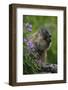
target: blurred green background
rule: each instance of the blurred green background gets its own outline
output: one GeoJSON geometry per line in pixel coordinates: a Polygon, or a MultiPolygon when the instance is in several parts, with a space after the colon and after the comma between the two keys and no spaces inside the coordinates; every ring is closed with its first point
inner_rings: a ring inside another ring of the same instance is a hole
{"type": "MultiPolygon", "coordinates": [[[[51,46],[48,51],[47,58],[48,63],[51,64],[57,64],[57,17],[55,16],[38,16],[24,15],[23,18],[23,23],[31,23],[32,25],[32,32],[27,32],[25,35],[23,32],[23,36],[26,37],[31,35],[38,31],[40,27],[46,27],[49,31],[51,33],[52,37],[51,40],[52,38],[51,46]]],[[[24,65],[23,63],[23,72],[24,74],[28,74],[37,73],[37,69],[39,69],[39,68],[36,64],[35,62],[34,64],[34,60],[32,64],[32,61],[29,59],[28,61],[29,55],[25,55],[28,53],[24,53],[23,61],[24,65]],[[24,58],[27,57],[27,59],[24,58]]],[[[24,48],[24,52],[26,51],[24,48]]]]}

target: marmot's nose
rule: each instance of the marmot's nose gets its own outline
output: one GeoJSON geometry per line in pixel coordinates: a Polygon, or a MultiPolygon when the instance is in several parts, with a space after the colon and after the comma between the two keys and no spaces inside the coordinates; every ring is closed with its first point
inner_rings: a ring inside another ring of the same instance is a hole
{"type": "Polygon", "coordinates": [[[49,39],[49,42],[51,42],[51,39],[49,39]]]}

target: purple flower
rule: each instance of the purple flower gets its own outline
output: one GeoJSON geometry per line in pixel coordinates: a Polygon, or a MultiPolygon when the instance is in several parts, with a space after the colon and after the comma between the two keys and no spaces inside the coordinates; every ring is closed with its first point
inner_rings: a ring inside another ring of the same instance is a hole
{"type": "Polygon", "coordinates": [[[28,44],[29,48],[33,48],[34,46],[32,42],[33,41],[28,41],[27,46],[28,44]]]}
{"type": "Polygon", "coordinates": [[[27,29],[30,33],[32,30],[32,24],[28,24],[27,27],[27,29]]]}
{"type": "Polygon", "coordinates": [[[32,30],[32,28],[28,28],[28,31],[31,32],[32,30]]]}
{"type": "Polygon", "coordinates": [[[23,38],[23,42],[27,42],[27,39],[25,38],[23,38]]]}

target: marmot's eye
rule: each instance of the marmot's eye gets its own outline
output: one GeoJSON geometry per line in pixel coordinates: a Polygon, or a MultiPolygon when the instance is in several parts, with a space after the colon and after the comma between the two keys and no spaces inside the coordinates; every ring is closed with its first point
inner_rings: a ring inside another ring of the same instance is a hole
{"type": "Polygon", "coordinates": [[[51,34],[48,36],[51,37],[51,34]]]}

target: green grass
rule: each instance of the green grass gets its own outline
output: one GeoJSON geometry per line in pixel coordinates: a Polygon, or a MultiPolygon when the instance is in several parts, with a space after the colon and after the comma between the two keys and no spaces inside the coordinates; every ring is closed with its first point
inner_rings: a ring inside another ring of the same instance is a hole
{"type": "MultiPolygon", "coordinates": [[[[51,33],[52,37],[51,47],[50,47],[48,51],[47,57],[48,61],[47,59],[48,63],[53,64],[57,64],[57,17],[55,16],[28,16],[24,15],[23,18],[24,18],[23,23],[32,23],[32,32],[28,32],[23,34],[24,37],[27,37],[33,34],[38,31],[40,27],[44,27],[48,28],[51,33]]],[[[28,59],[28,57],[30,56],[26,55],[27,59],[25,59],[25,56],[23,61],[24,63],[24,68],[25,66],[24,71],[25,75],[27,73],[28,74],[36,72],[34,73],[36,73],[38,68],[37,67],[36,63],[34,61],[34,65],[32,62],[31,64],[31,59],[28,59]],[[28,71],[27,69],[28,67],[28,71]]]]}

